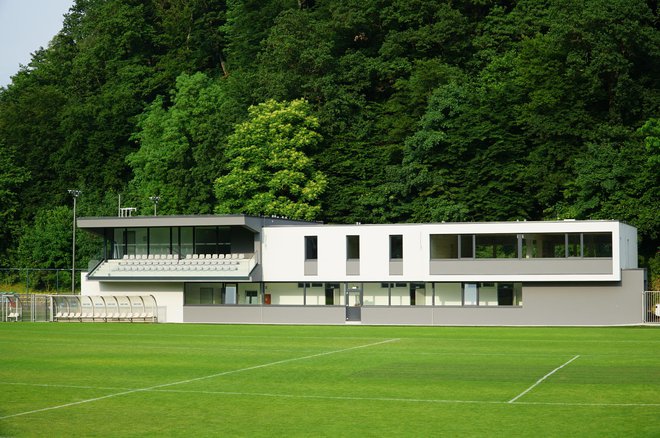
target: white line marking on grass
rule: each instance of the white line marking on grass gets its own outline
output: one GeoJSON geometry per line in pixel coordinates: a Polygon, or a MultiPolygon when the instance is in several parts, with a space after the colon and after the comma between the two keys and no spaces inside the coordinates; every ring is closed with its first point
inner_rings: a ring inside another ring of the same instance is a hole
{"type": "Polygon", "coordinates": [[[55,384],[26,383],[16,382],[0,382],[0,385],[30,386],[41,387],[65,388],[80,389],[106,390],[129,390],[132,388],[120,387],[107,387],[91,386],[77,385],[55,384]]]}
{"type": "Polygon", "coordinates": [[[557,371],[569,364],[581,356],[577,355],[572,358],[563,364],[553,370],[538,380],[531,386],[521,393],[512,399],[507,402],[509,403],[513,403],[521,397],[530,391],[537,386],[547,378],[553,374],[557,371]]]}
{"type": "MultiPolygon", "coordinates": [[[[423,399],[388,397],[365,397],[295,394],[243,392],[227,391],[178,390],[172,389],[142,389],[137,391],[180,394],[184,393],[189,394],[197,394],[231,396],[263,397],[276,398],[294,398],[328,400],[362,401],[395,402],[450,404],[477,404],[502,405],[511,404],[507,401],[470,400],[442,399],[423,399]]],[[[563,406],[608,407],[660,407],[660,403],[595,403],[573,402],[516,402],[515,405],[563,406]]],[[[64,385],[58,385],[54,384],[50,385],[40,384],[0,382],[0,385],[50,386],[52,387],[98,389],[129,389],[125,388],[116,388],[64,385]]]]}
{"type": "Polygon", "coordinates": [[[380,345],[400,340],[396,338],[373,343],[331,351],[277,361],[253,366],[240,369],[227,371],[206,376],[142,388],[134,389],[98,397],[35,410],[18,413],[0,417],[0,420],[37,413],[73,406],[134,393],[152,391],[161,388],[203,380],[243,372],[277,365],[287,363],[319,357],[380,345]]]}
{"type": "MultiPolygon", "coordinates": [[[[216,391],[169,390],[167,389],[156,389],[152,392],[175,393],[194,393],[214,395],[257,396],[263,397],[284,398],[320,399],[335,400],[358,401],[408,402],[415,403],[440,403],[447,404],[451,403],[460,404],[510,404],[510,402],[501,401],[475,400],[430,399],[401,398],[393,397],[365,397],[337,396],[286,394],[260,393],[240,392],[216,391]]],[[[627,407],[660,407],[660,403],[590,403],[568,402],[517,402],[516,405],[577,406],[627,407]]]]}

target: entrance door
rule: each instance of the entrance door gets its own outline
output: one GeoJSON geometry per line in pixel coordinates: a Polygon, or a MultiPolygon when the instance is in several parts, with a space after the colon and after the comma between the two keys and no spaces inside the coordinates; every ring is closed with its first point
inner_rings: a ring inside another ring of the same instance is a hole
{"type": "Polygon", "coordinates": [[[361,321],[362,292],[362,288],[361,284],[357,283],[349,283],[346,288],[345,302],[346,304],[346,321],[361,321]]]}

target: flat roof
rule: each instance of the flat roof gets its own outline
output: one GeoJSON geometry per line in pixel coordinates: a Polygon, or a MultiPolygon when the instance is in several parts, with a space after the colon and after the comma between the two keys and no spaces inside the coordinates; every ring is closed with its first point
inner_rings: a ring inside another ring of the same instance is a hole
{"type": "Polygon", "coordinates": [[[260,232],[263,227],[277,225],[320,225],[320,222],[301,221],[277,217],[263,217],[238,214],[234,215],[185,215],[151,216],[111,217],[77,217],[77,227],[98,234],[102,234],[104,229],[111,228],[131,228],[199,226],[242,226],[254,232],[260,232]]]}
{"type": "Polygon", "coordinates": [[[312,221],[295,220],[282,217],[267,217],[238,214],[218,215],[207,214],[203,215],[165,215],[161,216],[97,217],[77,217],[77,227],[93,232],[107,228],[177,227],[185,226],[242,226],[258,233],[263,227],[284,226],[311,226],[338,227],[363,226],[367,227],[400,226],[437,225],[457,226],[462,225],[491,225],[534,224],[611,223],[626,224],[617,220],[579,220],[571,219],[539,221],[530,220],[455,222],[404,223],[361,223],[335,224],[312,221]]]}

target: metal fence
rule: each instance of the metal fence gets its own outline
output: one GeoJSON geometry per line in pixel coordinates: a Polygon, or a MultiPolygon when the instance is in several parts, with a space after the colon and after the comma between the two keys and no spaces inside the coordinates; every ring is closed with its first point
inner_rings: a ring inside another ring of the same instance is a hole
{"type": "Polygon", "coordinates": [[[660,324],[660,291],[644,291],[643,294],[643,319],[645,323],[656,323],[660,324]]]}
{"type": "MultiPolygon", "coordinates": [[[[71,288],[72,284],[71,277],[72,269],[38,268],[0,268],[0,292],[8,292],[9,284],[15,289],[20,284],[20,290],[11,290],[15,292],[27,294],[35,292],[58,293],[71,293],[71,288]]],[[[76,269],[75,282],[75,287],[76,291],[80,291],[80,275],[83,269],[76,269]]]]}

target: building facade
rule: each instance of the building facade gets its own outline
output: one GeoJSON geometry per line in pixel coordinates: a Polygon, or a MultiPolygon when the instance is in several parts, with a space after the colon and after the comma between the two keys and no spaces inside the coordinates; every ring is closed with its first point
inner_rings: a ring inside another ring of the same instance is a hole
{"type": "Polygon", "coordinates": [[[78,218],[78,227],[103,238],[103,255],[82,278],[83,295],[153,295],[158,303],[160,322],[236,323],[460,325],[610,325],[642,323],[643,271],[637,268],[637,229],[616,221],[572,221],[361,225],[333,225],[240,215],[210,216],[185,216],[78,218]]]}

